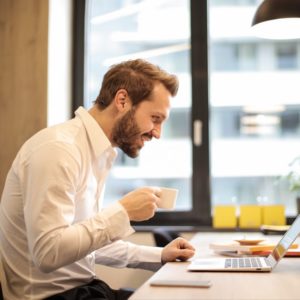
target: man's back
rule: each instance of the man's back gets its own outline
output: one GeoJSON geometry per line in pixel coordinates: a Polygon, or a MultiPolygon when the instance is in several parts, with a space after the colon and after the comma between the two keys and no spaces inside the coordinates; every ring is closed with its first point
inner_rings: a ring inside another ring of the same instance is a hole
{"type": "MultiPolygon", "coordinates": [[[[75,263],[67,269],[61,268],[51,273],[51,276],[38,268],[32,258],[33,249],[31,249],[30,242],[31,237],[26,230],[26,217],[30,218],[31,214],[25,214],[26,210],[31,209],[33,216],[35,207],[27,207],[26,199],[30,198],[32,193],[29,189],[34,187],[34,183],[27,184],[31,179],[27,169],[29,162],[33,160],[36,154],[36,149],[43,147],[47,144],[49,149],[48,157],[44,164],[52,164],[51,149],[50,145],[59,145],[75,155],[79,152],[76,139],[80,138],[82,140],[85,134],[84,129],[79,120],[74,119],[63,124],[42,130],[26,142],[19,152],[8,174],[2,196],[0,208],[0,235],[2,266],[1,278],[4,294],[9,295],[9,300],[18,299],[41,299],[41,295],[48,296],[47,293],[52,294],[51,290],[54,277],[56,281],[55,293],[62,291],[66,288],[66,284],[65,279],[69,277],[72,271],[82,274],[82,278],[86,278],[86,282],[90,281],[95,275],[90,271],[93,259],[92,255],[88,256],[80,261],[75,263]],[[58,287],[61,283],[61,289],[58,287]]],[[[37,198],[36,206],[42,205],[37,198]]],[[[49,206],[48,214],[51,214],[51,206],[49,206]]]]}

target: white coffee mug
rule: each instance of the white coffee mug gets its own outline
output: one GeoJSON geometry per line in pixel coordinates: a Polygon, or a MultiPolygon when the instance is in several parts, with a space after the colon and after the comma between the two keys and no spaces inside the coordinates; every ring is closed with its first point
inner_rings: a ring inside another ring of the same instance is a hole
{"type": "Polygon", "coordinates": [[[166,209],[174,209],[176,202],[178,193],[178,189],[164,187],[160,187],[161,191],[160,200],[158,206],[159,208],[166,209]]]}

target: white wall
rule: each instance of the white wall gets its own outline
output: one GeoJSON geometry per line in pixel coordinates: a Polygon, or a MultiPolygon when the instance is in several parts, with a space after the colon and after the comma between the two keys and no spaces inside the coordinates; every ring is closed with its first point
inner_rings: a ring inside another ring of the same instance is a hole
{"type": "Polygon", "coordinates": [[[72,16],[73,6],[73,0],[49,0],[49,14],[48,37],[48,95],[47,118],[47,126],[63,122],[70,118],[71,114],[72,101],[71,97],[72,73],[72,32],[73,28],[72,24],[73,20],[72,16]]]}

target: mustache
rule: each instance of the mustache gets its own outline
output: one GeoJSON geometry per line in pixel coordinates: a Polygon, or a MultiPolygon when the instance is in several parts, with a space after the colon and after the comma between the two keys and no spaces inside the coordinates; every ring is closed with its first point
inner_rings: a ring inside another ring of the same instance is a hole
{"type": "Polygon", "coordinates": [[[125,137],[126,136],[122,136],[121,139],[121,140],[125,141],[129,140],[134,139],[139,136],[142,135],[140,136],[147,137],[150,141],[153,137],[154,136],[150,133],[147,133],[141,134],[140,130],[136,129],[135,130],[131,132],[131,134],[125,137]]]}
{"type": "Polygon", "coordinates": [[[148,133],[146,133],[142,134],[138,131],[134,132],[128,136],[125,136],[119,137],[119,141],[120,141],[124,144],[130,144],[130,141],[133,140],[134,140],[140,136],[140,134],[142,137],[146,137],[148,141],[151,141],[153,137],[152,134],[148,133]]]}
{"type": "Polygon", "coordinates": [[[146,139],[149,139],[149,141],[152,140],[153,136],[151,133],[146,133],[141,136],[148,138],[146,139]]]}

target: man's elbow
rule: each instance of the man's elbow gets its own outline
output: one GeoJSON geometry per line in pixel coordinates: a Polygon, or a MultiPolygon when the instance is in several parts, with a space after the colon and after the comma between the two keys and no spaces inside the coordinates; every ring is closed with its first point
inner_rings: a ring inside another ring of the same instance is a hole
{"type": "Polygon", "coordinates": [[[38,251],[36,251],[33,256],[33,260],[35,265],[38,269],[40,271],[43,273],[48,273],[52,272],[56,270],[61,266],[59,263],[59,262],[53,253],[55,251],[48,251],[47,253],[43,253],[43,254],[38,251]]]}
{"type": "Polygon", "coordinates": [[[54,260],[46,259],[47,258],[35,261],[35,264],[38,269],[43,273],[50,273],[58,269],[61,266],[57,266],[53,261],[54,260]]]}

